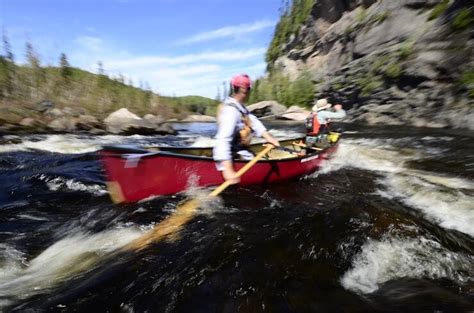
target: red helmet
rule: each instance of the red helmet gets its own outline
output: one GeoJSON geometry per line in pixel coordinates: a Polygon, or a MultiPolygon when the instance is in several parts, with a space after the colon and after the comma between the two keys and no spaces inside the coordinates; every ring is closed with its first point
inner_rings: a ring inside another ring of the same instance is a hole
{"type": "Polygon", "coordinates": [[[238,87],[248,89],[252,88],[251,87],[251,81],[248,75],[246,74],[239,74],[241,75],[237,75],[232,78],[231,83],[232,87],[238,87]]]}

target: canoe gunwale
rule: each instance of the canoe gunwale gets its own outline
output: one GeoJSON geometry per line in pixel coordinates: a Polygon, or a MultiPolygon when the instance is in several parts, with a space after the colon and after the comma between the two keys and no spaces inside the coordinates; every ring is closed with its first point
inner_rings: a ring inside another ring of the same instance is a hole
{"type": "MultiPolygon", "coordinates": [[[[141,154],[127,153],[124,150],[124,153],[107,153],[108,149],[104,148],[101,154],[104,157],[110,157],[121,158],[126,159],[136,157],[141,159],[154,158],[161,156],[178,158],[204,161],[215,162],[215,161],[212,157],[187,154],[183,154],[167,151],[154,151],[144,150],[146,153],[141,154]]],[[[335,144],[323,150],[313,152],[307,154],[303,156],[297,156],[285,158],[277,159],[262,159],[257,162],[260,163],[264,163],[287,162],[292,161],[300,159],[304,159],[309,157],[316,156],[323,153],[327,150],[335,146],[335,144]]],[[[233,163],[247,163],[247,160],[233,160],[233,163]]]]}

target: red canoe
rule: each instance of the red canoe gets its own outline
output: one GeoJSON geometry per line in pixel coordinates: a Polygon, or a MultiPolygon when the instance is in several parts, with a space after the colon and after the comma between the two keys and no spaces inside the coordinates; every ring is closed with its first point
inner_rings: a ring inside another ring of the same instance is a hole
{"type": "MultiPolygon", "coordinates": [[[[181,192],[191,187],[202,187],[222,184],[224,181],[212,158],[212,148],[167,147],[151,148],[141,148],[126,146],[106,146],[100,152],[107,176],[107,186],[114,202],[134,202],[154,196],[172,194],[181,192]]],[[[297,178],[314,172],[320,167],[323,161],[336,151],[337,143],[325,149],[301,156],[285,151],[274,149],[269,153],[268,157],[257,162],[246,174],[241,177],[240,185],[264,184],[297,178]]],[[[301,147],[291,144],[300,138],[280,142],[283,146],[294,150],[301,151],[301,147]]],[[[245,165],[246,161],[233,161],[236,171],[245,165]]],[[[261,144],[252,145],[252,150],[257,153],[263,148],[261,144]]]]}

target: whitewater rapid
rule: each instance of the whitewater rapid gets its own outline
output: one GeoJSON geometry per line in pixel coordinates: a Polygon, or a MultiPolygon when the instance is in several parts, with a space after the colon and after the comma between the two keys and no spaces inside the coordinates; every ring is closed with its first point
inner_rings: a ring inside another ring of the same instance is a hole
{"type": "MultiPolygon", "coordinates": [[[[407,166],[408,162],[424,158],[426,153],[437,154],[443,152],[433,149],[426,151],[419,149],[400,149],[395,144],[397,140],[366,139],[345,139],[340,145],[337,153],[315,176],[350,167],[375,172],[380,178],[376,179],[377,187],[375,194],[393,201],[398,201],[418,212],[422,213],[427,219],[448,230],[455,230],[474,237],[474,182],[467,179],[434,172],[415,170],[407,166]]],[[[447,278],[462,284],[474,281],[474,255],[452,252],[442,247],[438,242],[424,237],[404,238],[393,235],[380,240],[368,239],[352,263],[352,268],[341,277],[341,283],[345,288],[361,293],[375,292],[382,283],[399,278],[429,278],[434,279],[447,278]]],[[[451,141],[452,137],[444,137],[440,140],[451,141]]],[[[404,137],[398,140],[410,140],[404,137]]]]}

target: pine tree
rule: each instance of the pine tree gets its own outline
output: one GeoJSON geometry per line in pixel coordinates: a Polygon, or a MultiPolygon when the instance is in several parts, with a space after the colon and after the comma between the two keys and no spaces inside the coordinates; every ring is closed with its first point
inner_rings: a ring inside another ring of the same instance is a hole
{"type": "Polygon", "coordinates": [[[72,69],[65,53],[61,53],[60,58],[60,75],[64,82],[69,82],[70,79],[72,75],[72,69]]]}
{"type": "Polygon", "coordinates": [[[45,81],[45,74],[43,70],[40,65],[40,61],[38,56],[31,43],[28,40],[26,43],[26,50],[27,66],[29,70],[29,77],[25,80],[29,81],[29,85],[31,88],[29,91],[30,97],[34,100],[39,100],[36,98],[42,97],[41,94],[42,90],[40,89],[45,81]]]}
{"type": "Polygon", "coordinates": [[[5,30],[2,35],[2,38],[4,50],[4,56],[0,56],[0,96],[7,97],[11,95],[13,91],[13,81],[15,73],[14,58],[8,38],[5,30]]]}
{"type": "Polygon", "coordinates": [[[40,63],[39,58],[36,53],[31,43],[28,41],[26,44],[26,54],[27,62],[28,66],[32,68],[32,69],[36,69],[40,68],[40,63]]]}
{"type": "Polygon", "coordinates": [[[9,42],[8,37],[5,31],[4,31],[2,35],[2,38],[5,55],[6,60],[12,63],[14,63],[14,56],[12,51],[11,46],[9,42]]]}
{"type": "Polygon", "coordinates": [[[217,90],[217,94],[215,100],[217,101],[221,101],[220,87],[218,85],[217,90]]]}
{"type": "Polygon", "coordinates": [[[99,88],[105,87],[106,84],[108,79],[105,73],[104,67],[102,61],[98,61],[98,72],[97,72],[99,76],[98,77],[97,83],[99,88]]]}
{"type": "Polygon", "coordinates": [[[105,72],[104,67],[102,61],[98,61],[98,74],[100,75],[104,75],[105,77],[105,72]]]}

